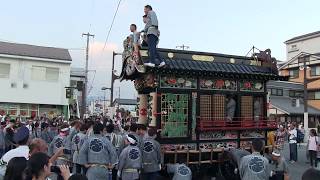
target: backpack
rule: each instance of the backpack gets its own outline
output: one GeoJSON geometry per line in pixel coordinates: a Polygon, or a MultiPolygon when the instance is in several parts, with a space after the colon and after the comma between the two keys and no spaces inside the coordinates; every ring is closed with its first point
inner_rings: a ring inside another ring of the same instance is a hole
{"type": "Polygon", "coordinates": [[[304,138],[304,134],[302,133],[300,129],[297,129],[297,143],[299,143],[303,142],[304,138]]]}

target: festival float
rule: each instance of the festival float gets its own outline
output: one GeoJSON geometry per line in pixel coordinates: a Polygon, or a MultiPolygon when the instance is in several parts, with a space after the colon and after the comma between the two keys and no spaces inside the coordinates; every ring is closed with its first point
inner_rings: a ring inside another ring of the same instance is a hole
{"type": "Polygon", "coordinates": [[[165,163],[174,163],[182,156],[186,157],[188,166],[200,167],[205,164],[212,165],[222,162],[219,156],[223,151],[223,147],[231,147],[249,149],[251,140],[255,138],[260,138],[266,142],[267,132],[278,128],[275,121],[268,118],[267,112],[268,102],[266,84],[267,80],[287,80],[287,77],[279,76],[275,59],[271,57],[271,53],[269,49],[255,53],[250,57],[223,54],[167,49],[158,49],[161,58],[165,60],[167,66],[151,68],[142,66],[148,59],[148,49],[140,49],[139,55],[133,54],[124,42],[123,65],[120,79],[132,81],[139,95],[139,118],[138,123],[157,128],[159,132],[158,139],[161,145],[165,163]]]}

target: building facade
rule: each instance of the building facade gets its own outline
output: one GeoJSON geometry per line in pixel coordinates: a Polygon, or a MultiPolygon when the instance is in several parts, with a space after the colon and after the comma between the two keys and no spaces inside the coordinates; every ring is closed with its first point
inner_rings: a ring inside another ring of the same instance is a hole
{"type": "MultiPolygon", "coordinates": [[[[304,87],[302,83],[289,82],[285,81],[268,81],[267,86],[268,92],[270,96],[269,115],[271,118],[275,118],[281,123],[293,122],[297,122],[298,124],[303,123],[304,115],[303,91],[304,87]]],[[[309,118],[309,128],[315,128],[319,124],[320,116],[320,110],[308,105],[309,118]]]]}
{"type": "Polygon", "coordinates": [[[280,75],[290,76],[289,81],[293,82],[304,83],[304,81],[307,85],[308,93],[308,104],[315,108],[320,109],[320,31],[311,33],[300,36],[298,36],[286,41],[285,42],[287,49],[287,61],[282,64],[279,68],[280,75]],[[304,61],[306,61],[306,78],[304,78],[304,61]]]}
{"type": "Polygon", "coordinates": [[[70,83],[70,65],[72,60],[67,49],[20,44],[4,42],[0,42],[0,82],[1,86],[0,101],[0,115],[9,115],[13,118],[19,116],[23,118],[30,117],[34,117],[45,114],[49,117],[51,117],[68,114],[68,101],[66,98],[65,89],[70,83]]]}
{"type": "Polygon", "coordinates": [[[287,60],[289,61],[301,53],[304,52],[312,54],[320,53],[320,31],[315,31],[317,32],[314,32],[306,34],[300,36],[294,37],[284,42],[286,45],[286,50],[287,60]]]}

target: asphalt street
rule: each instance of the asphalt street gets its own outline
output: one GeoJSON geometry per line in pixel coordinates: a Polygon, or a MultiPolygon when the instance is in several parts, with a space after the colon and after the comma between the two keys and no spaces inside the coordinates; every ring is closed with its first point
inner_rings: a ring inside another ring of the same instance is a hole
{"type": "MultiPolygon", "coordinates": [[[[298,160],[296,163],[292,164],[289,162],[289,146],[290,145],[286,144],[284,149],[283,154],[288,163],[289,167],[290,175],[290,180],[301,180],[302,175],[304,171],[311,167],[309,161],[307,160],[306,153],[306,144],[301,144],[301,146],[298,146],[298,160]]],[[[320,166],[320,163],[319,164],[320,166]]]]}

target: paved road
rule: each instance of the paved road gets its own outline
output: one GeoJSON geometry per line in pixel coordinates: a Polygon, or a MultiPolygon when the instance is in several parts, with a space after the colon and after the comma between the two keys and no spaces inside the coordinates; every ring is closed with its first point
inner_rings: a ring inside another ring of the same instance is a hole
{"type": "MultiPolygon", "coordinates": [[[[309,167],[310,169],[310,164],[306,162],[310,162],[306,159],[306,146],[305,144],[299,147],[298,145],[298,162],[292,164],[289,162],[288,162],[290,174],[290,180],[301,180],[301,177],[304,171],[306,171],[309,167]]],[[[283,154],[287,161],[289,161],[289,146],[290,145],[286,144],[283,154]]]]}

